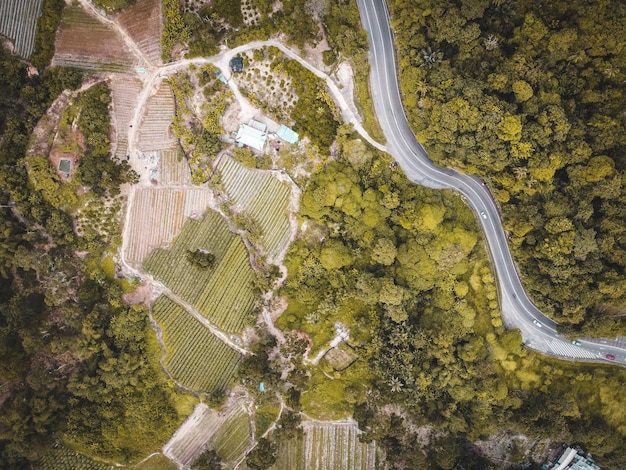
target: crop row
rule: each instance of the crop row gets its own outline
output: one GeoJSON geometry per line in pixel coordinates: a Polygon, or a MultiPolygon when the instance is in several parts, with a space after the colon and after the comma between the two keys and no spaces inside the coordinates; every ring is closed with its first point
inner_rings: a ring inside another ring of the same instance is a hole
{"type": "Polygon", "coordinates": [[[73,56],[79,59],[74,65],[91,70],[101,70],[112,67],[112,71],[125,71],[132,63],[132,57],[121,37],[115,30],[103,24],[93,17],[87,14],[80,6],[68,5],[63,12],[62,18],[55,44],[55,64],[64,58],[69,61],[68,56],[73,56]]]}
{"type": "Polygon", "coordinates": [[[178,149],[171,149],[169,150],[164,150],[160,152],[159,167],[159,174],[158,179],[160,184],[176,184],[187,185],[191,183],[190,167],[178,149]]]}
{"type": "Polygon", "coordinates": [[[33,51],[36,28],[36,23],[40,13],[43,0],[22,0],[18,1],[0,1],[0,34],[13,40],[15,53],[24,58],[29,58],[33,51]]]}
{"type": "Polygon", "coordinates": [[[129,124],[137,102],[138,96],[142,87],[141,82],[135,79],[125,78],[121,79],[113,79],[111,82],[111,88],[113,111],[116,134],[116,149],[115,154],[118,159],[124,159],[127,153],[128,135],[129,124]]]}
{"type": "Polygon", "coordinates": [[[131,212],[125,237],[126,241],[125,248],[126,260],[136,264],[141,263],[152,250],[172,241],[180,232],[187,217],[194,216],[204,213],[210,202],[210,192],[202,188],[185,189],[151,188],[145,188],[136,190],[131,207],[131,212]]]}
{"type": "Polygon", "coordinates": [[[238,407],[230,414],[211,438],[209,442],[209,447],[217,452],[221,459],[227,462],[231,462],[235,460],[244,452],[251,442],[251,435],[250,418],[244,407],[238,407]]]}
{"type": "Polygon", "coordinates": [[[368,470],[376,468],[377,448],[375,442],[363,443],[358,440],[360,432],[356,422],[342,423],[304,422],[303,426],[304,434],[302,438],[284,442],[279,446],[278,457],[274,469],[289,468],[295,470],[332,470],[338,468],[343,468],[355,470],[368,470]]]}
{"type": "Polygon", "coordinates": [[[163,453],[172,460],[184,466],[189,466],[197,455],[202,452],[211,436],[213,435],[223,422],[223,418],[215,411],[209,408],[203,403],[196,405],[193,412],[165,445],[163,448],[163,453]]]}
{"type": "Polygon", "coordinates": [[[263,232],[263,238],[262,243],[265,249],[269,254],[274,256],[284,249],[289,239],[291,229],[288,216],[288,208],[290,191],[288,186],[267,172],[248,169],[229,158],[223,158],[219,165],[222,181],[226,191],[239,208],[248,213],[259,225],[263,232]]]}
{"type": "Polygon", "coordinates": [[[77,68],[91,72],[120,73],[126,73],[129,69],[129,63],[121,62],[110,62],[87,56],[80,56],[68,54],[56,54],[52,61],[52,66],[60,66],[77,68]]]}
{"type": "Polygon", "coordinates": [[[157,299],[153,307],[152,315],[163,331],[163,341],[167,352],[164,363],[165,367],[178,382],[192,389],[210,392],[226,388],[238,364],[241,357],[239,353],[214,336],[212,332],[201,324],[180,306],[166,296],[162,296],[157,299]]]}
{"type": "Polygon", "coordinates": [[[74,469],[93,470],[112,470],[114,467],[92,460],[88,457],[73,450],[59,443],[55,443],[40,460],[35,467],[42,470],[74,469]]]}
{"type": "Polygon", "coordinates": [[[216,212],[208,211],[201,220],[191,220],[186,223],[180,235],[169,250],[157,249],[146,259],[144,266],[150,273],[163,282],[174,292],[186,301],[194,305],[200,312],[221,329],[231,332],[239,332],[251,311],[255,298],[251,285],[254,274],[249,262],[249,255],[241,239],[230,231],[224,219],[216,212]],[[214,267],[207,269],[196,268],[187,261],[186,253],[197,249],[204,250],[213,254],[216,258],[214,267]]]}
{"type": "Polygon", "coordinates": [[[135,42],[139,48],[147,57],[151,62],[159,62],[161,53],[161,0],[138,0],[121,12],[118,18],[121,25],[125,28],[129,35],[135,42]]]}
{"type": "Polygon", "coordinates": [[[174,116],[175,110],[174,97],[171,89],[168,84],[163,83],[158,90],[156,94],[151,96],[146,103],[146,107],[140,129],[139,142],[140,150],[147,151],[161,150],[174,148],[176,141],[171,126],[174,116]]]}

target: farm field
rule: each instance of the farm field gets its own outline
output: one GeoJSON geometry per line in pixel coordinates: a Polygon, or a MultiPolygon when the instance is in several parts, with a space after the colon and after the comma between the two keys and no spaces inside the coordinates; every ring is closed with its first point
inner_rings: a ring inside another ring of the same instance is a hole
{"type": "Polygon", "coordinates": [[[42,470],[78,469],[85,470],[113,470],[115,467],[99,462],[95,461],[84,455],[75,451],[70,448],[58,443],[56,443],[44,456],[37,464],[35,468],[42,470]]]}
{"type": "Polygon", "coordinates": [[[211,191],[202,188],[178,189],[149,187],[136,190],[131,203],[129,218],[129,225],[126,229],[124,237],[125,241],[124,250],[126,260],[133,265],[140,265],[151,251],[171,242],[180,232],[186,219],[190,217],[198,217],[206,211],[211,201],[211,191]]]}
{"type": "Polygon", "coordinates": [[[278,470],[287,468],[295,470],[333,470],[339,468],[347,470],[372,470],[377,468],[376,463],[377,449],[375,443],[361,443],[358,438],[359,430],[356,422],[331,423],[308,421],[302,424],[304,435],[300,440],[295,439],[286,442],[279,446],[277,463],[271,468],[278,470]]]}
{"type": "Polygon", "coordinates": [[[78,5],[67,5],[64,10],[55,45],[55,54],[52,65],[60,65],[77,67],[91,71],[114,72],[124,72],[132,65],[133,59],[117,32],[103,24],[93,17],[89,15],[78,5]]]}
{"type": "Polygon", "coordinates": [[[163,448],[163,453],[173,461],[185,466],[190,465],[205,449],[214,449],[224,461],[231,462],[238,458],[250,444],[250,418],[244,407],[238,404],[225,415],[209,408],[204,404],[198,404],[193,412],[169,441],[163,448]]]}
{"type": "Polygon", "coordinates": [[[177,144],[177,140],[171,127],[174,118],[175,108],[174,96],[169,85],[163,82],[155,95],[149,96],[140,126],[139,139],[139,147],[142,151],[146,152],[163,150],[175,148],[177,144]]]}
{"type": "Polygon", "coordinates": [[[138,0],[132,4],[121,12],[118,17],[119,22],[124,28],[139,48],[151,62],[160,63],[161,47],[160,41],[161,33],[161,0],[138,0]]]}
{"type": "Polygon", "coordinates": [[[163,342],[167,351],[163,363],[165,367],[176,381],[185,386],[198,391],[205,391],[209,392],[222,390],[226,388],[238,364],[241,357],[239,353],[228,346],[194,318],[182,307],[163,294],[157,300],[152,309],[152,316],[162,330],[163,342]]]}
{"type": "Polygon", "coordinates": [[[129,126],[142,86],[141,81],[134,79],[113,77],[110,82],[110,86],[112,98],[112,105],[113,109],[112,114],[113,127],[115,130],[116,138],[115,156],[119,159],[123,159],[127,156],[129,126]]]}
{"type": "Polygon", "coordinates": [[[226,222],[217,212],[209,210],[201,220],[189,220],[171,248],[167,250],[161,249],[154,250],[145,260],[144,265],[145,269],[165,284],[175,293],[187,302],[193,304],[195,308],[220,329],[226,332],[240,333],[253,309],[256,298],[252,286],[254,273],[250,264],[248,251],[240,237],[230,231],[226,222]],[[216,259],[214,267],[204,270],[194,267],[186,258],[187,250],[205,250],[213,254],[216,259]]]}
{"type": "Polygon", "coordinates": [[[43,0],[26,0],[14,1],[0,1],[0,34],[11,39],[14,45],[14,52],[23,58],[28,59],[33,52],[36,29],[36,23],[40,13],[43,0]]]}
{"type": "Polygon", "coordinates": [[[270,173],[266,171],[248,169],[231,158],[223,157],[217,166],[221,176],[221,180],[226,192],[235,203],[236,208],[247,212],[259,225],[263,231],[262,242],[263,246],[270,257],[275,257],[287,246],[291,233],[291,229],[288,216],[288,209],[290,193],[289,186],[279,180],[270,173]]]}
{"type": "Polygon", "coordinates": [[[159,162],[157,179],[159,184],[166,185],[191,185],[191,175],[189,166],[181,151],[178,149],[167,149],[159,152],[159,162]]]}
{"type": "Polygon", "coordinates": [[[240,406],[232,411],[209,441],[209,447],[215,450],[222,459],[227,462],[232,462],[239,458],[251,443],[251,437],[250,417],[244,407],[240,406]]]}
{"type": "Polygon", "coordinates": [[[182,465],[189,465],[199,453],[203,451],[209,439],[215,432],[223,422],[223,418],[215,411],[209,408],[206,404],[201,403],[196,406],[193,412],[181,426],[163,448],[163,453],[172,460],[182,465]]]}

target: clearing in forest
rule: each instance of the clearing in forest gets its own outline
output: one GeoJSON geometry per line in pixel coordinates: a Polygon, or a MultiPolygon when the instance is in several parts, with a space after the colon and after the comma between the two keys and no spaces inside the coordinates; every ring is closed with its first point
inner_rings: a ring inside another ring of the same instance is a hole
{"type": "Polygon", "coordinates": [[[52,65],[72,66],[92,71],[117,72],[125,72],[132,66],[133,58],[120,35],[114,30],[99,21],[85,12],[81,6],[72,4],[65,6],[57,35],[55,46],[55,54],[52,65]]]}
{"type": "Polygon", "coordinates": [[[333,470],[339,468],[347,470],[376,470],[377,448],[375,442],[367,443],[360,442],[358,437],[360,433],[356,421],[333,422],[305,421],[302,425],[304,433],[302,439],[294,439],[281,443],[278,452],[278,457],[273,469],[278,470],[287,468],[295,470],[333,470]]]}
{"type": "Polygon", "coordinates": [[[211,191],[205,188],[176,189],[170,188],[138,188],[132,198],[128,223],[124,236],[124,251],[126,261],[135,266],[139,265],[152,250],[170,243],[180,232],[184,223],[188,218],[201,216],[209,206],[212,200],[211,191]]]}
{"type": "Polygon", "coordinates": [[[177,295],[192,305],[204,316],[221,330],[231,333],[240,333],[251,317],[256,298],[252,285],[255,276],[250,264],[248,250],[239,236],[231,232],[224,218],[215,211],[209,210],[201,220],[189,220],[170,249],[157,249],[150,254],[144,263],[145,269],[156,278],[164,283],[177,295]],[[197,251],[212,254],[215,258],[212,266],[204,269],[195,266],[189,259],[189,254],[197,251]]]}
{"type": "Polygon", "coordinates": [[[241,357],[239,353],[228,346],[194,318],[182,307],[163,294],[157,300],[152,308],[152,316],[161,329],[163,343],[166,350],[166,355],[163,361],[164,366],[175,380],[184,386],[199,391],[211,392],[224,390],[228,385],[241,357]]]}
{"type": "Polygon", "coordinates": [[[137,0],[122,11],[118,17],[119,22],[146,57],[153,63],[159,63],[161,55],[161,29],[162,25],[161,16],[161,0],[137,0]]]}
{"type": "Polygon", "coordinates": [[[259,224],[262,234],[260,243],[271,258],[275,258],[288,244],[291,234],[288,210],[290,194],[289,186],[275,177],[271,172],[249,169],[236,162],[232,158],[224,157],[219,164],[213,182],[219,179],[223,189],[235,206],[235,212],[243,211],[249,215],[259,224]]]}
{"type": "Polygon", "coordinates": [[[33,52],[36,29],[36,23],[41,11],[43,0],[21,0],[19,1],[0,1],[0,35],[7,37],[13,42],[15,53],[23,58],[28,59],[33,52]]]}

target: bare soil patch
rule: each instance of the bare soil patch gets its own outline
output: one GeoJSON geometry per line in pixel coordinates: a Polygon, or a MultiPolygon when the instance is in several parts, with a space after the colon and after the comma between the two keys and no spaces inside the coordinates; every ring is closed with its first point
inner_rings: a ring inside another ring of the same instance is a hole
{"type": "Polygon", "coordinates": [[[137,0],[134,4],[122,11],[118,17],[119,22],[139,48],[150,61],[156,63],[160,63],[161,59],[161,47],[160,40],[162,23],[161,16],[161,0],[137,0]]]}
{"type": "Polygon", "coordinates": [[[114,30],[108,27],[89,15],[80,6],[67,6],[64,12],[55,45],[56,55],[65,55],[87,57],[94,61],[110,62],[114,61],[125,62],[132,62],[133,56],[127,48],[121,36],[114,30]]]}

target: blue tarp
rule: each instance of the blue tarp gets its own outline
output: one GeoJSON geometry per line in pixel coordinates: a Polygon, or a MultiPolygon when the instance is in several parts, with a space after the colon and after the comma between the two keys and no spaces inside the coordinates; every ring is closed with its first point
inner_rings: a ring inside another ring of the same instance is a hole
{"type": "Polygon", "coordinates": [[[299,142],[299,135],[290,128],[284,125],[281,125],[277,133],[280,138],[292,144],[299,142]]]}

